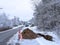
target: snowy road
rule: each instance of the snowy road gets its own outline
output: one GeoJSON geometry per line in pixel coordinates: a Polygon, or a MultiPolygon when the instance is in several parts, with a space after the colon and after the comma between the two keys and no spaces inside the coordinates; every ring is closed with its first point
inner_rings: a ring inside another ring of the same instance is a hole
{"type": "Polygon", "coordinates": [[[17,31],[21,28],[23,27],[21,26],[17,26],[19,27],[14,27],[14,28],[6,31],[0,32],[0,45],[6,45],[6,43],[16,32],[17,34],[17,31]]]}

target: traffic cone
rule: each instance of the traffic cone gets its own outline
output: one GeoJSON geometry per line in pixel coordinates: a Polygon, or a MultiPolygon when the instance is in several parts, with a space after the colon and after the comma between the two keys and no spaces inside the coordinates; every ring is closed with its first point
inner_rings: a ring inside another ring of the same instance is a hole
{"type": "Polygon", "coordinates": [[[22,33],[20,31],[20,40],[24,39],[22,37],[22,33]]]}
{"type": "Polygon", "coordinates": [[[22,34],[20,29],[18,32],[18,40],[22,40],[22,34]]]}

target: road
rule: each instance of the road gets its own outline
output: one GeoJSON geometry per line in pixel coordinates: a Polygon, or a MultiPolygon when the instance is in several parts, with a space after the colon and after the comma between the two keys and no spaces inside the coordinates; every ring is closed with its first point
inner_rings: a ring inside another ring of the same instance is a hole
{"type": "Polygon", "coordinates": [[[6,41],[7,42],[15,33],[17,33],[18,30],[23,28],[21,27],[23,26],[20,26],[12,29],[8,29],[10,30],[0,32],[0,45],[7,45],[6,41]]]}

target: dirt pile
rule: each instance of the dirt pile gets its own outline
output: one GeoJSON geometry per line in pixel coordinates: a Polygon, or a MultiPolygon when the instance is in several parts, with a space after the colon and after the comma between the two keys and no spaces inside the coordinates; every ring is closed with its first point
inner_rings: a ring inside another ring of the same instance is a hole
{"type": "Polygon", "coordinates": [[[46,40],[53,41],[53,37],[49,35],[45,35],[45,37],[44,37],[46,40]]]}
{"type": "Polygon", "coordinates": [[[45,35],[40,33],[37,33],[38,36],[40,37],[40,36],[47,40],[52,41],[53,41],[53,37],[49,35],[45,35]]]}
{"type": "Polygon", "coordinates": [[[26,29],[22,32],[22,37],[25,39],[33,39],[37,38],[37,34],[33,32],[33,31],[28,28],[26,29]]]}
{"type": "Polygon", "coordinates": [[[53,41],[53,37],[52,36],[39,33],[35,33],[31,30],[28,28],[24,29],[24,31],[22,33],[23,40],[24,39],[34,39],[38,37],[42,37],[47,40],[52,41],[53,41]]]}

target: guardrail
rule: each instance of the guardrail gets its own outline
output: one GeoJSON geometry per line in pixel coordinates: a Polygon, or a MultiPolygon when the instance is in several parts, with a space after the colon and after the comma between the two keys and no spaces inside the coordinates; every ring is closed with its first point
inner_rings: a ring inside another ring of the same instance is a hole
{"type": "Polygon", "coordinates": [[[11,29],[4,31],[0,32],[0,45],[6,45],[6,42],[16,33],[17,33],[18,30],[24,26],[18,26],[18,27],[11,29]]]}

